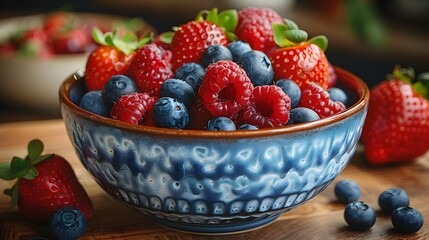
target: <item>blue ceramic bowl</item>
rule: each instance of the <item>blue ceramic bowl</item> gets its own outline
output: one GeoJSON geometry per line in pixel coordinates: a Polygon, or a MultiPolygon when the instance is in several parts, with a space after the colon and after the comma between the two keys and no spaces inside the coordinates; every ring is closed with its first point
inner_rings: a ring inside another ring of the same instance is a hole
{"type": "Polygon", "coordinates": [[[305,203],[325,189],[346,166],[354,153],[361,133],[367,110],[369,91],[365,83],[354,75],[344,70],[336,68],[339,84],[354,100],[345,112],[314,122],[270,129],[227,132],[165,129],[145,126],[135,126],[95,115],[78,107],[77,103],[84,90],[83,77],[77,73],[65,80],[60,89],[61,110],[70,139],[80,160],[102,188],[113,197],[141,211],[154,221],[170,228],[204,234],[225,234],[255,229],[271,222],[285,212],[305,203]]]}

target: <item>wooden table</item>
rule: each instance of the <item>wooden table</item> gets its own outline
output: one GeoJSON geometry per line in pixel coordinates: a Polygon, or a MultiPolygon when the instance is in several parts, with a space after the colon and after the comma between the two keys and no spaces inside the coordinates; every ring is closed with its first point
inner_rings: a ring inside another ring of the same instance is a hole
{"type": "MultiPolygon", "coordinates": [[[[233,239],[237,240],[260,239],[407,239],[429,239],[429,164],[429,153],[414,163],[400,166],[380,167],[372,167],[365,163],[362,146],[359,146],[351,162],[332,184],[323,192],[302,206],[284,214],[269,226],[249,232],[226,236],[217,236],[216,239],[233,239]],[[389,217],[381,214],[377,203],[379,194],[388,187],[401,187],[407,192],[411,200],[411,206],[419,210],[426,218],[426,223],[420,231],[411,235],[400,235],[394,231],[389,217]],[[377,211],[377,221],[371,230],[362,232],[353,231],[348,227],[343,218],[344,205],[337,203],[333,191],[334,183],[345,178],[354,180],[360,184],[362,191],[362,199],[377,211]]],[[[85,234],[81,239],[210,239],[214,236],[205,236],[179,232],[166,229],[154,223],[141,213],[123,204],[106,194],[95,182],[79,161],[66,134],[65,127],[61,120],[38,121],[0,124],[0,162],[10,161],[13,156],[25,157],[27,153],[26,146],[31,139],[38,138],[45,143],[45,153],[56,153],[65,157],[72,164],[79,179],[89,194],[95,206],[94,215],[85,234]]],[[[0,195],[0,218],[1,234],[0,239],[27,239],[34,236],[40,236],[49,237],[49,230],[47,224],[31,222],[23,218],[17,209],[10,209],[10,199],[4,195],[0,195]]],[[[0,186],[1,191],[11,186],[13,182],[1,181],[0,186]]]]}

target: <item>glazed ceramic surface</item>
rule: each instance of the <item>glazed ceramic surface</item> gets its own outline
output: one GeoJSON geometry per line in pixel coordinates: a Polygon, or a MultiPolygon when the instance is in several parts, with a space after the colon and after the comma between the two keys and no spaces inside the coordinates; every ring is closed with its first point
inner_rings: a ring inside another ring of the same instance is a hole
{"type": "Polygon", "coordinates": [[[133,126],[97,116],[80,109],[72,103],[77,101],[82,92],[79,88],[83,80],[70,78],[64,83],[60,91],[63,118],[70,138],[78,156],[83,164],[107,193],[146,214],[155,221],[171,228],[206,234],[222,234],[253,229],[273,221],[281,214],[308,201],[326,188],[346,166],[354,152],[361,133],[367,109],[368,89],[360,79],[340,69],[337,69],[341,83],[345,86],[356,96],[356,100],[346,112],[316,122],[256,131],[214,132],[208,131],[164,129],[152,127],[133,126]]]}

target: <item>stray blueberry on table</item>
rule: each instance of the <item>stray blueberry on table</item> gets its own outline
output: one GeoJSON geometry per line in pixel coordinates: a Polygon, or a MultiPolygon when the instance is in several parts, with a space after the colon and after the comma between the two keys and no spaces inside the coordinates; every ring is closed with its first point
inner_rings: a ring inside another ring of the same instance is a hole
{"type": "Polygon", "coordinates": [[[283,91],[284,92],[288,95],[291,100],[291,108],[295,108],[297,106],[301,99],[301,91],[299,87],[295,81],[288,79],[281,79],[276,81],[275,85],[279,86],[283,91]]]}
{"type": "Polygon", "coordinates": [[[201,65],[197,63],[191,62],[182,65],[175,73],[174,78],[183,80],[193,87],[194,91],[197,92],[202,82],[202,80],[205,74],[205,68],[201,65]]]}
{"type": "Polygon", "coordinates": [[[332,88],[327,89],[327,91],[329,94],[332,101],[338,101],[342,103],[347,106],[348,102],[348,98],[346,93],[341,89],[336,87],[332,87],[332,88]]]}
{"type": "Polygon", "coordinates": [[[273,68],[270,60],[264,52],[253,50],[243,54],[239,61],[240,66],[244,69],[247,75],[250,79],[254,86],[271,85],[273,80],[274,74],[273,68]]]}
{"type": "Polygon", "coordinates": [[[135,82],[130,78],[124,75],[115,75],[108,80],[104,86],[102,92],[104,101],[108,107],[112,107],[114,104],[121,96],[136,92],[138,91],[138,88],[135,82]]]}
{"type": "Polygon", "coordinates": [[[316,112],[311,109],[304,107],[298,107],[290,110],[290,117],[287,123],[289,125],[301,123],[304,123],[312,121],[319,120],[320,118],[316,112]]]}
{"type": "Polygon", "coordinates": [[[154,104],[153,109],[153,121],[155,126],[160,127],[170,128],[183,129],[188,125],[189,121],[189,114],[187,109],[185,105],[181,102],[180,102],[173,98],[169,97],[162,97],[154,104]]]}
{"type": "Polygon", "coordinates": [[[179,101],[181,102],[189,109],[192,104],[195,97],[195,93],[191,85],[190,85],[186,82],[180,79],[168,79],[161,84],[159,97],[169,97],[174,98],[179,101]]]}
{"type": "Polygon", "coordinates": [[[352,229],[357,230],[367,230],[371,228],[375,223],[376,219],[376,214],[374,210],[365,203],[361,201],[357,201],[355,202],[349,203],[345,209],[344,214],[344,218],[347,223],[352,229]]]}
{"type": "Polygon", "coordinates": [[[86,110],[104,117],[109,117],[110,115],[110,109],[105,103],[103,99],[103,96],[102,91],[95,90],[97,91],[91,91],[84,94],[81,99],[79,105],[82,109],[86,110]]]}
{"type": "Polygon", "coordinates": [[[80,210],[68,207],[60,209],[56,211],[50,219],[49,224],[50,229],[51,233],[56,239],[61,240],[74,240],[78,238],[83,235],[87,228],[87,221],[83,214],[80,210]]]}
{"type": "Polygon", "coordinates": [[[405,206],[409,206],[409,198],[404,190],[399,188],[389,188],[380,194],[378,201],[379,205],[381,209],[385,214],[389,214],[389,215],[397,208],[405,206]]]}
{"type": "Polygon", "coordinates": [[[347,204],[357,201],[361,196],[361,191],[359,185],[354,181],[347,179],[338,182],[335,186],[334,192],[339,202],[347,204]]]}
{"type": "Polygon", "coordinates": [[[398,232],[405,234],[409,234],[414,233],[418,231],[422,228],[424,221],[423,215],[420,212],[413,208],[406,206],[402,207],[401,207],[394,210],[391,216],[391,220],[394,227],[398,232]]]}
{"type": "Polygon", "coordinates": [[[238,62],[241,57],[243,54],[252,50],[251,46],[247,43],[243,41],[237,40],[238,41],[234,41],[228,44],[227,47],[230,51],[232,55],[233,59],[234,62],[238,62]]]}
{"type": "Polygon", "coordinates": [[[236,130],[236,126],[234,122],[229,118],[225,117],[218,117],[209,121],[207,125],[207,130],[216,131],[234,131],[236,130]]]}
{"type": "Polygon", "coordinates": [[[203,53],[202,56],[201,61],[203,66],[206,67],[211,64],[221,60],[228,60],[232,61],[232,55],[228,48],[222,45],[212,45],[208,47],[207,47],[203,53]]]}

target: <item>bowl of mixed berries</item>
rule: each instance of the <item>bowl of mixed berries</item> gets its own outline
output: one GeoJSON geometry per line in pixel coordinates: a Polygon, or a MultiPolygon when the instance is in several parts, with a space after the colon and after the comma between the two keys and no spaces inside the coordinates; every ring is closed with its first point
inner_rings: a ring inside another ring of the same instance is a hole
{"type": "Polygon", "coordinates": [[[99,45],[92,37],[92,27],[97,27],[104,32],[119,29],[136,32],[136,34],[147,34],[154,30],[141,19],[131,19],[120,16],[90,13],[64,12],[54,12],[50,13],[31,15],[2,19],[0,23],[0,70],[2,74],[0,81],[0,100],[6,105],[40,111],[51,114],[59,115],[58,89],[63,79],[77,69],[84,67],[89,53],[99,45]]]}
{"type": "MultiPolygon", "coordinates": [[[[174,32],[168,32],[135,41],[127,39],[108,41],[89,55],[85,68],[66,79],[60,89],[61,110],[68,134],[78,157],[97,182],[109,195],[142,212],[154,221],[169,228],[204,234],[226,234],[250,230],[269,224],[282,214],[308,201],[325,189],[346,166],[354,153],[361,133],[367,110],[369,90],[362,80],[346,70],[331,66],[324,52],[327,46],[327,37],[320,36],[311,38],[292,21],[281,18],[273,9],[248,7],[240,10],[203,11],[193,20],[176,28],[174,32]]],[[[100,39],[113,39],[115,33],[99,34],[100,39]]]]}

